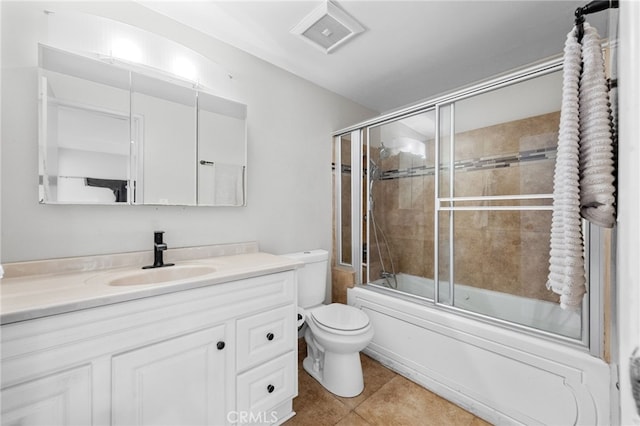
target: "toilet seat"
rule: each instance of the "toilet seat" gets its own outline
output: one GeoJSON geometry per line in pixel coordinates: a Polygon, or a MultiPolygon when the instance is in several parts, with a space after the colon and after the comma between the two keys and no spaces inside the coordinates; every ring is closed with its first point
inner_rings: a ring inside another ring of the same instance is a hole
{"type": "Polygon", "coordinates": [[[337,303],[333,303],[311,311],[310,315],[315,325],[327,332],[331,333],[344,335],[361,333],[370,326],[369,319],[365,313],[354,307],[337,303]]]}

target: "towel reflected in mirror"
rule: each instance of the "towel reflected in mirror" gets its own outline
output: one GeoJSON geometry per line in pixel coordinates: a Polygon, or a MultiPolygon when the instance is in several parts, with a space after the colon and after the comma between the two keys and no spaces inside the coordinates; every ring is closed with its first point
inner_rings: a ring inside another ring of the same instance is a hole
{"type": "Polygon", "coordinates": [[[245,167],[241,165],[216,162],[213,166],[214,171],[213,181],[214,179],[213,192],[213,205],[236,206],[244,204],[244,173],[245,167]]]}

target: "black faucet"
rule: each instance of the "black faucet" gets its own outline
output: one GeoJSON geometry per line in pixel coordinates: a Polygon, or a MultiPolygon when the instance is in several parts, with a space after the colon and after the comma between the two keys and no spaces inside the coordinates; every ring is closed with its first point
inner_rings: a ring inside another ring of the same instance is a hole
{"type": "Polygon", "coordinates": [[[164,263],[163,258],[163,251],[167,250],[167,245],[163,241],[163,237],[164,231],[154,231],[154,261],[153,265],[143,266],[142,269],[146,269],[164,267],[173,266],[173,263],[164,263]]]}

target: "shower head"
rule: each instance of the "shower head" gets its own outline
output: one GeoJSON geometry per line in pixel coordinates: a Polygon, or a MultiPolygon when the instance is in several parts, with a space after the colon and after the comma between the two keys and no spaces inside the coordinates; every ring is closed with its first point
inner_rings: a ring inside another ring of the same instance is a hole
{"type": "Polygon", "coordinates": [[[388,158],[390,156],[390,152],[388,148],[384,146],[384,144],[382,141],[379,150],[379,157],[381,160],[384,159],[388,158]]]}

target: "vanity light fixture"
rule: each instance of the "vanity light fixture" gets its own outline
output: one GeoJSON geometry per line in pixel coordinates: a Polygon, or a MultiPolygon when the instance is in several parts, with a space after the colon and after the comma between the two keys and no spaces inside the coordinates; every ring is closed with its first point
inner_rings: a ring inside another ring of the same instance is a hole
{"type": "Polygon", "coordinates": [[[330,1],[326,1],[314,10],[308,15],[289,32],[300,37],[325,53],[328,54],[358,34],[366,30],[356,20],[330,1]]]}
{"type": "Polygon", "coordinates": [[[198,71],[196,67],[193,62],[186,58],[181,56],[174,58],[172,66],[172,70],[174,74],[183,78],[187,80],[197,82],[198,80],[198,71]]]}
{"type": "Polygon", "coordinates": [[[128,61],[134,63],[138,63],[142,62],[143,58],[142,52],[140,48],[134,41],[127,38],[116,38],[112,43],[110,53],[112,57],[128,61]]]}

